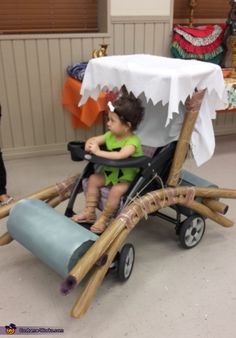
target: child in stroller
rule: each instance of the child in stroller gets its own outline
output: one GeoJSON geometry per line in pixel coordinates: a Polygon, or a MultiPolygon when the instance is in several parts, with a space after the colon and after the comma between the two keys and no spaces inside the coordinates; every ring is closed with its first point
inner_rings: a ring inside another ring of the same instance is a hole
{"type": "MultiPolygon", "coordinates": [[[[134,134],[134,131],[142,120],[144,110],[141,103],[141,100],[136,98],[131,92],[129,93],[123,88],[121,96],[116,99],[114,103],[108,101],[108,119],[107,124],[108,130],[105,134],[88,139],[85,145],[85,150],[90,153],[107,159],[116,160],[125,159],[129,157],[138,157],[143,155],[140,140],[138,136],[134,134]],[[105,144],[107,150],[101,150],[99,147],[105,144]]],[[[139,168],[118,168],[103,166],[100,171],[95,173],[89,177],[87,184],[86,195],[86,206],[84,210],[72,217],[73,220],[80,223],[84,222],[93,224],[90,229],[92,232],[100,234],[105,230],[107,224],[112,216],[117,210],[119,206],[121,197],[127,192],[130,184],[139,170],[139,168]],[[95,211],[99,200],[100,188],[104,186],[110,186],[110,188],[107,201],[102,212],[97,220],[95,211]]]]}

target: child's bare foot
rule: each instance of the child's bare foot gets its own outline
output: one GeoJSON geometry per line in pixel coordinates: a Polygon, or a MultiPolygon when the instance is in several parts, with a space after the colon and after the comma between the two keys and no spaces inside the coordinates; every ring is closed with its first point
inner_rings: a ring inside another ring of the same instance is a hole
{"type": "Polygon", "coordinates": [[[90,228],[90,231],[97,234],[100,234],[104,232],[106,228],[106,224],[102,222],[99,220],[93,224],[90,228]]]}
{"type": "Polygon", "coordinates": [[[112,207],[108,204],[106,204],[104,208],[97,221],[90,227],[90,231],[95,232],[93,233],[99,234],[103,233],[110,222],[114,213],[114,208],[112,207]]]}
{"type": "Polygon", "coordinates": [[[7,194],[4,194],[0,195],[0,206],[1,206],[7,205],[13,202],[14,201],[13,197],[7,195],[7,194]]]}
{"type": "Polygon", "coordinates": [[[89,223],[93,224],[96,220],[96,214],[94,212],[90,212],[90,211],[85,209],[85,210],[78,214],[75,214],[72,218],[73,221],[80,223],[89,223]]]}

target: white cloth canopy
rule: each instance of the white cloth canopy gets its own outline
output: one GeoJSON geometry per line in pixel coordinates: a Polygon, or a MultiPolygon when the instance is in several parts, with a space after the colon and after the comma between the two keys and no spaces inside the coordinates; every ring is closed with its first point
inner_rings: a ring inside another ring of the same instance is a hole
{"type": "Polygon", "coordinates": [[[137,54],[133,55],[123,55],[98,58],[90,60],[86,70],[81,89],[82,98],[80,104],[85,103],[90,95],[95,100],[98,96],[99,92],[105,88],[111,90],[115,88],[120,89],[124,84],[128,91],[132,91],[135,96],[142,98],[146,109],[144,120],[138,131],[143,143],[152,146],[161,146],[177,139],[180,131],[183,118],[184,108],[184,104],[188,96],[192,95],[195,89],[199,90],[206,89],[206,90],[199,114],[191,140],[192,151],[197,164],[200,165],[206,161],[213,155],[215,146],[214,133],[211,119],[216,117],[216,110],[224,108],[225,90],[225,85],[221,69],[218,65],[195,60],[185,60],[168,58],[145,54],[137,54]]]}

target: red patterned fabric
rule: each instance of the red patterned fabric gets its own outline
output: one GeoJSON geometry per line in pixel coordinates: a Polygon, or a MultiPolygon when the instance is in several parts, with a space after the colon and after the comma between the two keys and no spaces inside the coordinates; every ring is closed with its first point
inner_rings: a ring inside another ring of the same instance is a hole
{"type": "Polygon", "coordinates": [[[173,38],[172,40],[177,42],[181,48],[190,53],[195,53],[197,54],[202,53],[200,54],[206,53],[210,53],[222,43],[223,31],[222,33],[213,43],[203,46],[195,46],[187,41],[180,35],[178,33],[174,33],[173,38]]]}
{"type": "Polygon", "coordinates": [[[175,27],[182,30],[191,35],[197,37],[206,37],[210,35],[213,31],[214,30],[214,26],[212,25],[201,26],[195,27],[184,26],[180,25],[176,25],[175,27]]]}
{"type": "Polygon", "coordinates": [[[193,59],[206,61],[215,63],[220,64],[222,61],[224,49],[222,45],[226,24],[220,24],[218,25],[208,25],[193,27],[178,25],[175,26],[172,38],[171,48],[171,52],[172,56],[176,58],[187,59],[193,59]]]}
{"type": "Polygon", "coordinates": [[[187,41],[191,44],[195,46],[205,46],[214,42],[222,33],[225,29],[225,24],[223,28],[223,25],[213,25],[214,29],[212,33],[205,37],[195,37],[190,34],[189,34],[183,30],[178,28],[179,27],[174,27],[174,32],[175,32],[180,35],[187,41]]]}

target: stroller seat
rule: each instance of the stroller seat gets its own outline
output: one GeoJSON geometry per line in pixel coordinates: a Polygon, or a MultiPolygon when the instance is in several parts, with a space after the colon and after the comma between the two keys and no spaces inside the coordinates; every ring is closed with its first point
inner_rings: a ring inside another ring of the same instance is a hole
{"type": "MultiPolygon", "coordinates": [[[[117,161],[104,159],[88,154],[82,149],[85,145],[80,142],[70,142],[68,145],[68,149],[71,153],[72,160],[79,161],[83,158],[89,160],[89,162],[80,178],[78,180],[71,195],[65,214],[66,216],[70,217],[74,214],[73,207],[77,194],[87,189],[87,181],[90,175],[94,173],[98,165],[104,164],[119,167],[139,167],[140,169],[132,183],[130,185],[128,190],[121,200],[119,210],[118,208],[117,215],[124,206],[136,196],[136,194],[142,195],[148,191],[146,190],[152,191],[155,184],[155,189],[159,188],[160,186],[165,185],[169,172],[176,146],[176,140],[167,145],[158,148],[142,145],[144,156],[137,158],[130,158],[126,160],[117,161]],[[154,177],[158,177],[159,179],[154,182],[154,177]]],[[[103,187],[99,190],[101,194],[98,207],[99,210],[103,210],[105,202],[107,199],[109,191],[109,187],[103,187]]]]}
{"type": "MultiPolygon", "coordinates": [[[[109,186],[105,186],[100,189],[100,197],[98,207],[99,210],[103,210],[111,187],[109,186]]],[[[156,147],[146,146],[147,145],[142,145],[143,155],[147,157],[152,158],[154,155],[157,149],[156,147]]],[[[82,185],[83,189],[82,189],[85,193],[87,190],[87,184],[88,178],[86,178],[82,180],[82,185]]],[[[123,207],[125,198],[123,197],[122,196],[120,203],[120,205],[116,213],[117,215],[123,207]]],[[[139,176],[140,172],[136,175],[139,176]]]]}

